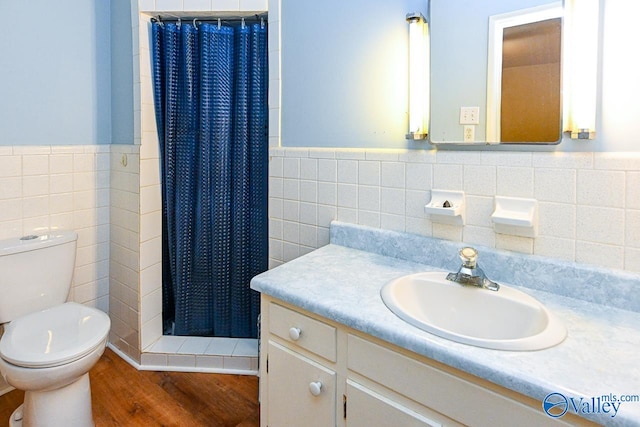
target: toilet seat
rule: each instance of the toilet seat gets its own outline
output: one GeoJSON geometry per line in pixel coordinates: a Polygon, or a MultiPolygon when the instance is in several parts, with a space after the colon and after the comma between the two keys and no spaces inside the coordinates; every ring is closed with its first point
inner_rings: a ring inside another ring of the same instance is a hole
{"type": "Polygon", "coordinates": [[[51,308],[20,317],[5,325],[5,332],[0,341],[0,357],[10,363],[21,367],[38,368],[53,367],[70,363],[83,357],[105,342],[110,326],[110,319],[104,312],[72,302],[68,302],[51,308]]]}

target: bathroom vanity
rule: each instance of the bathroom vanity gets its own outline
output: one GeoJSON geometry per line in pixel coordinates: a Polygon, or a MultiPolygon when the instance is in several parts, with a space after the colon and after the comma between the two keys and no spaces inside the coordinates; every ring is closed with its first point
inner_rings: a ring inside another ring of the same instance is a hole
{"type": "Polygon", "coordinates": [[[376,426],[412,426],[513,425],[537,427],[547,425],[589,425],[588,421],[569,414],[555,421],[541,410],[540,402],[461,371],[359,332],[353,329],[266,296],[262,300],[263,326],[269,329],[263,336],[267,356],[261,369],[261,419],[264,426],[328,426],[337,425],[371,427],[376,426]]]}
{"type": "MultiPolygon", "coordinates": [[[[463,244],[339,223],[333,223],[331,233],[331,244],[254,278],[251,286],[262,293],[262,316],[260,376],[261,423],[265,426],[335,426],[546,425],[640,425],[640,402],[621,403],[616,414],[570,409],[560,418],[552,418],[543,411],[542,402],[551,392],[585,400],[598,396],[640,393],[640,373],[636,354],[640,338],[640,315],[631,309],[606,306],[558,294],[555,285],[547,283],[565,268],[578,271],[571,277],[566,276],[562,288],[578,283],[593,296],[604,279],[616,292],[636,286],[637,277],[487,249],[479,249],[487,275],[505,284],[504,275],[518,274],[510,284],[518,285],[535,271],[537,288],[519,288],[537,298],[565,322],[569,335],[560,345],[540,351],[498,351],[457,343],[420,330],[397,317],[381,302],[380,291],[382,286],[395,278],[420,271],[456,270],[457,249],[463,244]],[[504,264],[502,272],[495,269],[504,264]]],[[[575,294],[579,289],[566,289],[567,294],[575,294]]],[[[632,296],[624,303],[635,304],[632,296]]]]}

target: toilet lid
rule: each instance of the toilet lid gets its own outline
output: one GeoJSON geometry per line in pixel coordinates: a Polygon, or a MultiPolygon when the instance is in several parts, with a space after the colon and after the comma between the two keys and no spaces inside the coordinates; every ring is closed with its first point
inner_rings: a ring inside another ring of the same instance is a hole
{"type": "Polygon", "coordinates": [[[92,351],[106,339],[110,326],[110,319],[103,311],[71,302],[41,311],[22,316],[5,325],[5,332],[0,340],[0,356],[6,361],[15,365],[26,367],[50,367],[62,365],[81,358],[92,351]]]}

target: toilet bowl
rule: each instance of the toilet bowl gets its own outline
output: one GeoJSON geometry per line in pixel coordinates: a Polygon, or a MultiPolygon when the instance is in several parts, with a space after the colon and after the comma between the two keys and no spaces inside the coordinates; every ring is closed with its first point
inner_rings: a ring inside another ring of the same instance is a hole
{"type": "Polygon", "coordinates": [[[70,286],[73,267],[56,265],[75,261],[75,243],[77,236],[71,231],[43,237],[37,236],[39,242],[16,243],[16,239],[0,242],[0,294],[7,291],[0,302],[0,323],[4,323],[4,332],[0,338],[0,373],[8,384],[25,392],[25,402],[11,415],[10,422],[11,427],[61,427],[72,426],[77,427],[94,426],[91,408],[91,395],[88,371],[94,366],[104,351],[110,327],[110,319],[103,311],[72,302],[64,302],[70,286]],[[27,307],[39,307],[35,311],[27,307]],[[8,290],[6,285],[13,285],[8,290]]]}
{"type": "Polygon", "coordinates": [[[25,391],[25,404],[11,416],[11,425],[48,426],[93,426],[88,370],[93,367],[104,351],[110,326],[110,319],[104,312],[75,303],[70,302],[55,307],[20,317],[5,326],[5,331],[0,341],[0,371],[7,382],[15,388],[25,391]],[[19,424],[21,419],[25,420],[25,424],[19,424]]]}

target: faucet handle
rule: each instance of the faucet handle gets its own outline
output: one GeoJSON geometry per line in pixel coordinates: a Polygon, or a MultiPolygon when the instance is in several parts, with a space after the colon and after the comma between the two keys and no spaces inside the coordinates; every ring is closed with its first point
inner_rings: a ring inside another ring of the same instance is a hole
{"type": "Polygon", "coordinates": [[[477,250],[471,247],[464,247],[459,251],[459,255],[464,267],[472,269],[476,267],[477,260],[478,254],[477,250]]]}

